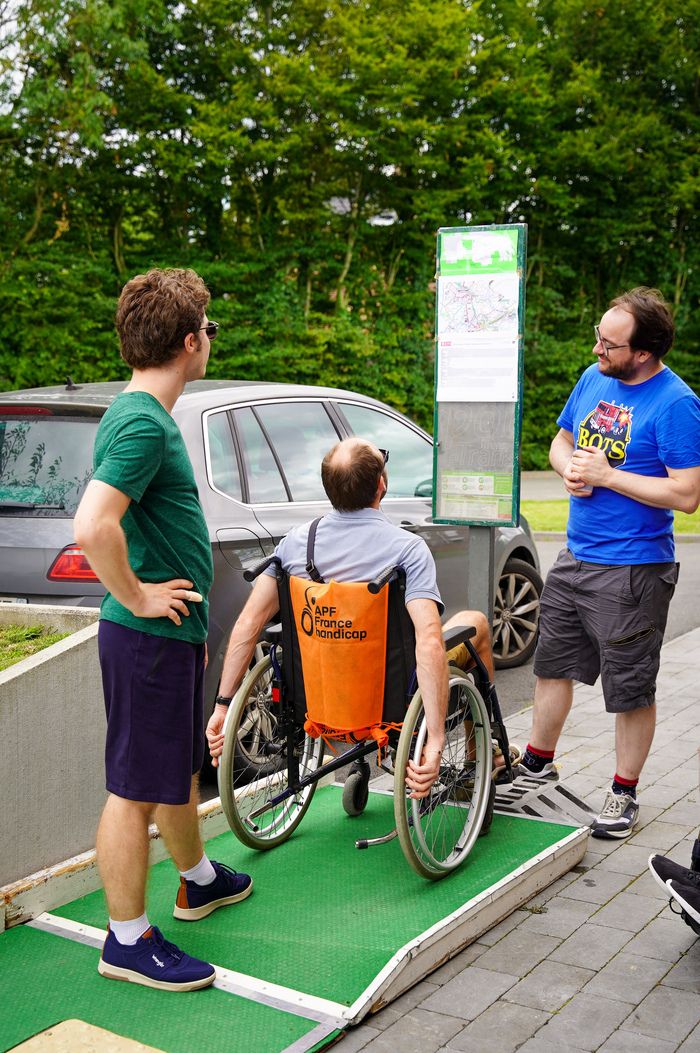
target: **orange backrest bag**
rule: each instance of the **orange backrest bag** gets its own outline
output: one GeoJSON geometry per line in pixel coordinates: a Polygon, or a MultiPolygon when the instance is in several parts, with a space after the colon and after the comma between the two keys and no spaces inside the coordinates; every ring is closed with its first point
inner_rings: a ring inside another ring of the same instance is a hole
{"type": "Polygon", "coordinates": [[[377,595],[370,594],[365,583],[315,582],[290,575],[289,586],[293,615],[300,651],[307,707],[306,729],[309,734],[318,736],[386,739],[382,723],[386,658],[388,587],[383,587],[377,595]]]}

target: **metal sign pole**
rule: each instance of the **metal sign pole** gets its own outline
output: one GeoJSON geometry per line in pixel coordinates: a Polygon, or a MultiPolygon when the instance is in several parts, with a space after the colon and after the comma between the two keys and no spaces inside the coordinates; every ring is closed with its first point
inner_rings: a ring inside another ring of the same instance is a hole
{"type": "Polygon", "coordinates": [[[468,563],[468,603],[470,608],[483,611],[491,624],[493,618],[494,604],[494,588],[493,573],[495,554],[494,536],[496,528],[481,526],[471,526],[469,530],[468,563]]]}

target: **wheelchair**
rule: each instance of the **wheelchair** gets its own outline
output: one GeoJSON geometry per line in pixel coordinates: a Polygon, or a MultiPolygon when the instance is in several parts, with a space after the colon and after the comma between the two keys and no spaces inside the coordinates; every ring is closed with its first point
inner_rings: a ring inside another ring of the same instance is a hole
{"type": "Polygon", "coordinates": [[[344,737],[351,747],[324,763],[326,741],[336,737],[309,730],[303,666],[288,577],[274,555],[245,573],[249,582],[274,563],[280,598],[280,624],[266,627],[263,638],[270,651],[246,675],[231,703],[225,725],[224,745],[218,769],[219,793],[229,825],[240,841],[253,849],[268,850],[286,841],[303,820],[320,779],[349,765],[350,769],[343,788],[343,808],[352,817],[362,813],[368,801],[370,772],[369,755],[378,753],[381,767],[393,771],[395,829],[382,837],[355,841],[358,848],[385,843],[397,837],[406,860],[419,875],[436,881],[463,864],[481,832],[486,834],[492,818],[496,786],[492,778],[492,737],[502,749],[507,774],[511,775],[510,750],[495,691],[470,639],[477,631],[472,627],[453,627],[444,638],[447,650],[464,642],[476,665],[469,675],[456,666],[449,666],[449,694],[444,745],[438,777],[425,798],[412,799],[405,780],[409,759],[419,758],[427,739],[427,722],[415,672],[415,636],[405,605],[405,576],[401,567],[389,567],[365,587],[375,596],[387,589],[386,661],[382,709],[383,733],[371,737],[367,729],[354,729],[344,737]]]}

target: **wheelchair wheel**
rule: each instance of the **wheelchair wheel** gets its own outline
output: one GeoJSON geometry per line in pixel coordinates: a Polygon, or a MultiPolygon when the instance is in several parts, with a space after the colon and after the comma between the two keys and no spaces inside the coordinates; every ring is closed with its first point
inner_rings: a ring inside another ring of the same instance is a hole
{"type": "MultiPolygon", "coordinates": [[[[254,816],[255,812],[264,807],[276,796],[288,788],[286,739],[280,727],[278,716],[279,704],[272,701],[272,673],[270,656],[266,656],[245,677],[230,706],[226,722],[224,745],[218,769],[218,784],[222,805],[230,826],[240,841],[252,848],[263,850],[271,848],[287,839],[301,820],[310,803],[316,788],[315,782],[298,793],[254,816]],[[240,765],[240,756],[255,757],[255,764],[240,765]]],[[[322,739],[312,739],[299,727],[297,750],[300,779],[314,771],[322,764],[324,744],[322,739]]]]}
{"type": "Polygon", "coordinates": [[[492,777],[490,785],[486,812],[481,827],[479,836],[484,836],[488,834],[492,825],[495,805],[496,793],[496,784],[492,777]]]}
{"type": "Polygon", "coordinates": [[[368,801],[369,791],[370,766],[366,762],[362,762],[357,767],[353,764],[343,786],[342,802],[345,812],[350,816],[357,816],[363,813],[368,801]]]}
{"type": "Polygon", "coordinates": [[[422,876],[433,879],[442,878],[461,864],[475,843],[487,811],[491,781],[491,735],[488,715],[484,702],[468,677],[459,669],[451,666],[449,674],[449,702],[445,742],[439,776],[426,797],[420,800],[409,799],[405,780],[408,759],[420,756],[427,737],[427,726],[420,692],[416,693],[408,709],[398,744],[394,783],[394,811],[401,847],[408,862],[422,876]]]}

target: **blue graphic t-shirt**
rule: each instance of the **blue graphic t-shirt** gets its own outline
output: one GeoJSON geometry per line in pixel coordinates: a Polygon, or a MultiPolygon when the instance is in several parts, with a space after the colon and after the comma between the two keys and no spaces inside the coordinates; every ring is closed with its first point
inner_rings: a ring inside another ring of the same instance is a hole
{"type": "MultiPolygon", "coordinates": [[[[611,465],[618,470],[654,477],[668,477],[667,469],[684,469],[700,465],[700,401],[689,386],[667,367],[641,384],[633,385],[605,376],[594,362],[581,376],[557,421],[560,427],[572,433],[575,446],[602,446],[611,465]]],[[[567,531],[568,547],[577,559],[609,565],[639,564],[674,561],[673,511],[652,507],[603,487],[594,487],[592,497],[571,497],[567,531]]]]}

